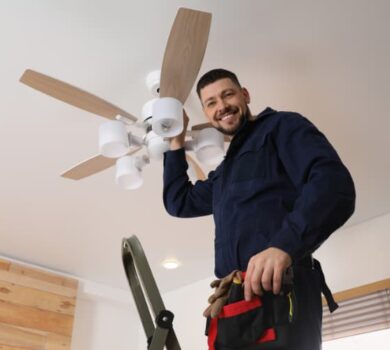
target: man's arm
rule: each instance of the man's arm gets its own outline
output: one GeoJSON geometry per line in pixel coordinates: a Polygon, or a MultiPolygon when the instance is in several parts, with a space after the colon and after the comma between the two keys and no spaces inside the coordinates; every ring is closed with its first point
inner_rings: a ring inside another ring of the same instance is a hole
{"type": "Polygon", "coordinates": [[[188,124],[188,117],[184,111],[183,116],[183,132],[179,135],[170,139],[170,150],[164,154],[164,183],[163,198],[165,207],[168,213],[177,217],[194,217],[208,215],[212,214],[212,180],[214,172],[210,173],[208,178],[204,181],[198,181],[193,185],[189,180],[187,173],[188,165],[186,160],[184,147],[185,143],[185,137],[188,124]]]}
{"type": "Polygon", "coordinates": [[[274,136],[278,154],[291,180],[300,192],[292,210],[286,217],[280,229],[273,235],[268,249],[252,257],[249,261],[245,283],[245,297],[249,300],[253,293],[260,294],[260,282],[264,290],[272,290],[276,295],[280,290],[282,273],[294,260],[298,260],[316,249],[338,228],[353,214],[355,203],[355,190],[351,176],[333,148],[322,133],[317,130],[309,121],[298,115],[287,115],[282,117],[277,132],[274,136]]]}

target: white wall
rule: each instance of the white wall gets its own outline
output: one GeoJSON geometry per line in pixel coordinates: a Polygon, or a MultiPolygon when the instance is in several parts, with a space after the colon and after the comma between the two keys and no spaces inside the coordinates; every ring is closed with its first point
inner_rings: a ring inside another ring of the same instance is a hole
{"type": "Polygon", "coordinates": [[[84,299],[79,299],[77,303],[72,341],[72,350],[105,350],[109,349],[122,350],[129,350],[134,348],[138,342],[139,332],[138,334],[139,321],[134,309],[131,309],[129,305],[122,305],[105,301],[101,301],[84,299]]]}
{"type": "MultiPolygon", "coordinates": [[[[390,224],[390,213],[364,223],[341,230],[333,234],[328,240],[315,254],[316,258],[320,260],[329,285],[333,292],[340,291],[390,277],[390,262],[389,258],[390,236],[388,228],[390,224]]],[[[207,349],[204,333],[204,320],[202,313],[207,304],[207,298],[211,291],[209,284],[214,277],[211,277],[162,295],[167,308],[175,313],[174,327],[182,349],[190,350],[207,349]]],[[[332,341],[324,344],[324,350],[357,350],[369,348],[369,343],[371,348],[377,350],[387,349],[389,342],[389,332],[382,332],[377,334],[365,335],[332,341]],[[371,337],[375,337],[377,344],[373,347],[371,337]],[[357,344],[363,346],[358,348],[357,344]]],[[[137,350],[144,350],[144,336],[140,330],[140,342],[137,350]]]]}
{"type": "Polygon", "coordinates": [[[118,350],[126,350],[135,349],[138,344],[139,339],[139,327],[140,321],[133,302],[130,290],[126,291],[112,288],[89,281],[80,281],[78,297],[76,307],[75,317],[72,340],[72,350],[105,350],[109,349],[118,350]]]}

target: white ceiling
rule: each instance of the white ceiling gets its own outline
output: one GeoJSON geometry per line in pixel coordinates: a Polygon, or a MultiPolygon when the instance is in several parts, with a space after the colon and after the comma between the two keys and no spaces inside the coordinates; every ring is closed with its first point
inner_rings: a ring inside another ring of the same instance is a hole
{"type": "MultiPolygon", "coordinates": [[[[144,170],[144,187],[132,192],[121,191],[115,184],[113,169],[78,182],[64,179],[58,175],[65,169],[97,153],[97,131],[103,119],[60,102],[19,83],[18,79],[26,68],[31,68],[68,82],[108,100],[135,115],[139,115],[143,104],[151,98],[144,82],[147,73],[160,67],[168,34],[178,7],[187,7],[212,12],[213,19],[209,43],[201,71],[219,67],[234,70],[252,94],[251,112],[259,112],[268,105],[276,109],[299,111],[310,119],[328,136],[353,174],[358,193],[357,210],[349,224],[356,224],[390,211],[389,127],[390,43],[390,3],[386,0],[295,0],[254,0],[250,1],[220,0],[167,1],[81,0],[54,1],[50,0],[0,0],[0,147],[1,169],[0,194],[0,254],[115,287],[127,288],[120,257],[121,238],[135,234],[140,238],[162,290],[167,291],[211,275],[213,271],[213,218],[179,220],[166,215],[162,203],[162,164],[156,161],[144,170]],[[161,260],[175,255],[183,263],[177,271],[164,271],[159,265],[161,260]]],[[[186,103],[192,123],[203,122],[194,92],[186,103]]]]}

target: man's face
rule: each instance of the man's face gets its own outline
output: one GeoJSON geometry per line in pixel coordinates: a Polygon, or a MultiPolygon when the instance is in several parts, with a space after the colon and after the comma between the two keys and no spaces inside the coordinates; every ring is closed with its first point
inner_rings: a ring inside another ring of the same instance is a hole
{"type": "Polygon", "coordinates": [[[200,97],[203,109],[204,112],[210,123],[217,129],[227,135],[234,135],[235,133],[249,115],[249,110],[248,105],[250,101],[250,97],[247,90],[238,86],[229,78],[224,78],[211,83],[200,90],[200,97]]]}

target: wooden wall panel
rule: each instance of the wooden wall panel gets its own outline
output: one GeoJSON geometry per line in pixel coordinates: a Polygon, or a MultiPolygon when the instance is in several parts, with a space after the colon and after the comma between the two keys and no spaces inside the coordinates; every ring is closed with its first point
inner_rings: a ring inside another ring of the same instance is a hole
{"type": "Polygon", "coordinates": [[[69,350],[70,348],[78,284],[77,280],[68,278],[41,270],[31,268],[0,259],[0,350],[69,350]]]}
{"type": "Polygon", "coordinates": [[[15,327],[3,324],[0,324],[0,343],[5,344],[9,346],[17,347],[26,348],[34,350],[45,350],[46,339],[45,335],[32,332],[15,327]]]}
{"type": "Polygon", "coordinates": [[[75,299],[52,293],[22,286],[0,280],[0,301],[11,302],[20,305],[28,306],[40,309],[61,313],[71,315],[73,315],[75,310],[75,299]]]}

